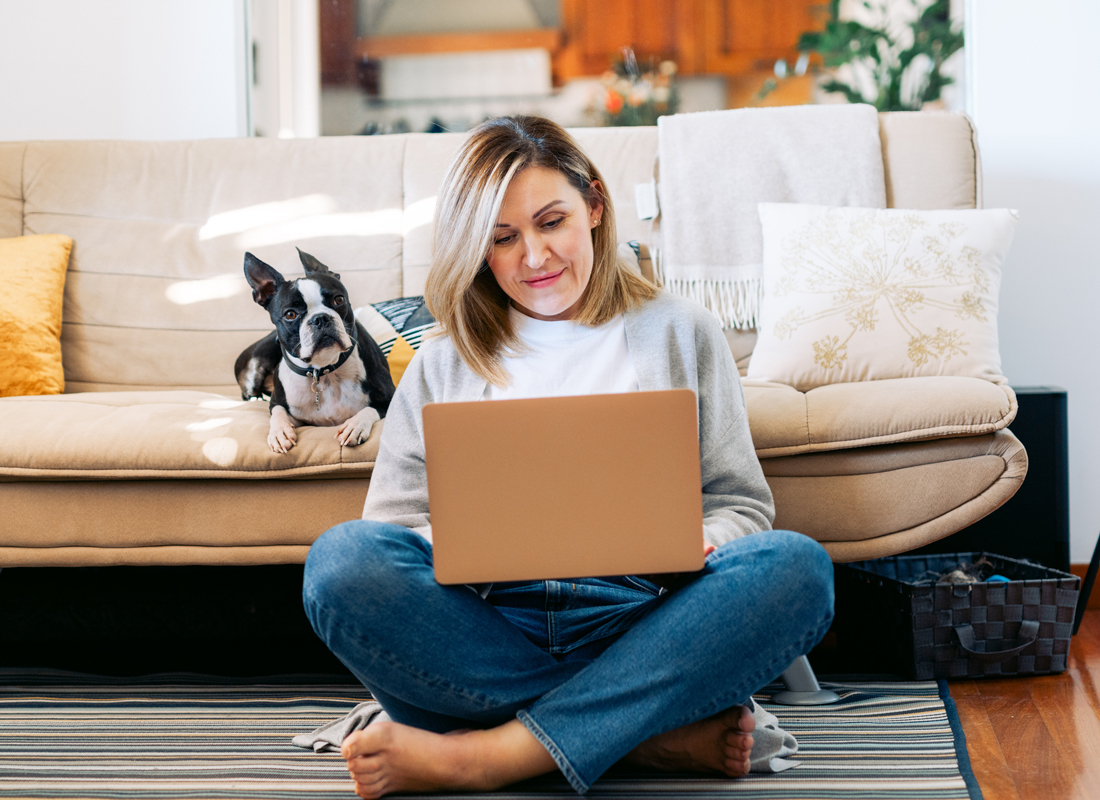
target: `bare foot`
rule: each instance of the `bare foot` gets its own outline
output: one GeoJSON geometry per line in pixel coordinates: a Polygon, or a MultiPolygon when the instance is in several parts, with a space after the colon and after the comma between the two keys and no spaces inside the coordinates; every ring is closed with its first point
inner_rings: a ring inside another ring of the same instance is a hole
{"type": "Polygon", "coordinates": [[[468,730],[438,734],[390,721],[377,722],[351,735],[343,742],[341,753],[355,782],[356,795],[363,798],[376,798],[396,792],[471,791],[491,791],[514,782],[557,769],[552,757],[518,720],[511,721],[491,730],[468,730]]]}
{"type": "Polygon", "coordinates": [[[711,717],[650,738],[634,749],[623,761],[629,764],[654,768],[664,771],[719,772],[731,777],[741,777],[749,773],[755,721],[748,707],[736,706],[711,717]]]}

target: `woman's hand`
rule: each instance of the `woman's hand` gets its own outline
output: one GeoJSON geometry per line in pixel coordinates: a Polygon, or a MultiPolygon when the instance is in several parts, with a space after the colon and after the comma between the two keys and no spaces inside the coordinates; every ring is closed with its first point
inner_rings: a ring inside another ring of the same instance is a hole
{"type": "MultiPolygon", "coordinates": [[[[636,576],[671,591],[680,587],[699,575],[700,571],[672,573],[666,573],[642,575],[636,576]]],[[[704,558],[717,549],[715,546],[704,541],[704,558]]]]}

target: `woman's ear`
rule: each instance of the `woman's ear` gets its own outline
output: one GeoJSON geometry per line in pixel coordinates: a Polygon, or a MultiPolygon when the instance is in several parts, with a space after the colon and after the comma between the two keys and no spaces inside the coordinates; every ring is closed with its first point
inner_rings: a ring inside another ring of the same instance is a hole
{"type": "Polygon", "coordinates": [[[603,188],[600,182],[594,179],[590,182],[591,196],[592,200],[589,206],[590,215],[590,227],[595,228],[600,224],[604,209],[604,197],[603,188]]]}

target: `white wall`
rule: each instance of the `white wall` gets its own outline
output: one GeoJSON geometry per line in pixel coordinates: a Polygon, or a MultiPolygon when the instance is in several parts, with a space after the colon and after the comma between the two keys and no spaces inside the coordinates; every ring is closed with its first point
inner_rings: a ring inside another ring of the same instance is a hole
{"type": "Polygon", "coordinates": [[[1072,561],[1088,562],[1100,527],[1100,243],[1100,89],[1097,82],[1095,36],[1100,27],[1100,4],[1093,0],[970,0],[967,16],[970,109],[978,129],[985,184],[985,207],[1016,207],[1021,220],[1004,270],[999,326],[1004,371],[1014,385],[1058,385],[1068,390],[1072,561]]]}
{"type": "Polygon", "coordinates": [[[248,120],[245,0],[0,0],[0,140],[55,139],[181,139],[242,136],[248,134],[248,120]]]}

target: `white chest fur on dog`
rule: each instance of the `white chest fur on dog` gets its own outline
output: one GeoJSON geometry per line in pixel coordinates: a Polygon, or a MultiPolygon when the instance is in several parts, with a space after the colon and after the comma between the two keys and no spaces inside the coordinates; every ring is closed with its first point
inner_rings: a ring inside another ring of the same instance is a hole
{"type": "Polygon", "coordinates": [[[362,362],[357,358],[347,360],[339,369],[320,378],[320,408],[318,409],[315,394],[311,387],[313,379],[294,373],[285,362],[280,363],[279,374],[291,415],[298,421],[319,426],[335,426],[344,422],[368,405],[370,401],[369,395],[362,390],[362,382],[365,376],[362,362]]]}

